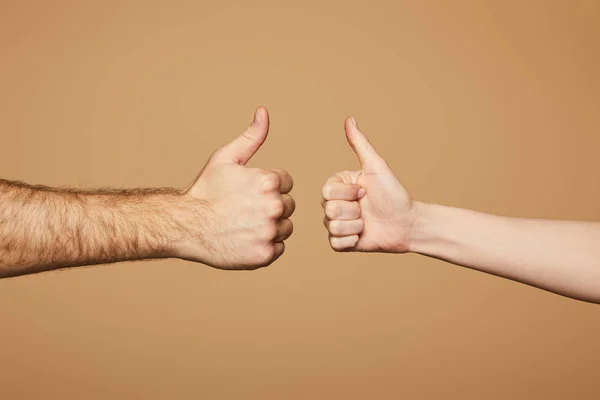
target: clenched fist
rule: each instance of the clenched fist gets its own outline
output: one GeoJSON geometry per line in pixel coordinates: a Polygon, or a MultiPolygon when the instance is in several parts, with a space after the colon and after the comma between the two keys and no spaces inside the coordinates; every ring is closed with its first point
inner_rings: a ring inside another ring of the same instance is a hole
{"type": "Polygon", "coordinates": [[[322,189],[322,204],[325,214],[324,223],[329,233],[329,241],[332,248],[337,251],[392,252],[400,253],[407,252],[411,227],[415,219],[415,208],[412,199],[384,159],[378,154],[358,127],[354,118],[348,118],[345,122],[345,129],[347,140],[359,159],[362,170],[340,172],[329,178],[322,189]]]}
{"type": "Polygon", "coordinates": [[[238,137],[228,144],[214,152],[194,183],[185,190],[177,221],[186,233],[176,246],[176,256],[183,259],[200,262],[221,269],[254,269],[269,265],[283,253],[285,248],[284,241],[292,234],[293,226],[289,218],[295,210],[295,202],[289,194],[293,185],[292,177],[285,171],[279,169],[267,170],[244,166],[265,142],[269,128],[269,117],[266,109],[258,107],[253,123],[238,137]]]}

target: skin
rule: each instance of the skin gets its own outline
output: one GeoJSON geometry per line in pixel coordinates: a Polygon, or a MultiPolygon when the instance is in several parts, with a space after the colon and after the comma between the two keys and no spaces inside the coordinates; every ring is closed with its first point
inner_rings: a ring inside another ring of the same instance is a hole
{"type": "Polygon", "coordinates": [[[251,270],[269,265],[284,253],[285,247],[284,241],[293,233],[293,225],[289,218],[294,212],[295,202],[289,194],[293,185],[292,177],[285,170],[249,168],[245,165],[266,140],[269,128],[269,117],[266,109],[258,107],[251,125],[233,141],[214,152],[195,180],[185,189],[166,188],[117,190],[107,189],[89,191],[53,188],[0,180],[0,277],[9,277],[68,267],[136,260],[174,257],[228,270],[251,270]]]}
{"type": "MultiPolygon", "coordinates": [[[[185,189],[166,188],[117,190],[107,189],[89,191],[53,188],[0,180],[0,277],[16,276],[61,268],[133,260],[173,257],[206,264],[220,269],[241,270],[255,269],[269,265],[284,253],[284,241],[292,234],[293,226],[289,219],[296,206],[290,194],[293,184],[291,177],[283,169],[268,170],[245,167],[265,141],[269,131],[269,117],[265,108],[256,109],[254,122],[235,140],[214,152],[196,179],[185,189]]],[[[421,202],[413,200],[384,159],[380,157],[356,124],[350,117],[345,124],[347,140],[361,162],[360,171],[343,171],[332,176],[323,187],[324,221],[332,248],[337,251],[404,253],[414,252],[517,281],[570,297],[596,303],[600,301],[600,222],[557,221],[505,217],[421,202]]]]}
{"type": "Polygon", "coordinates": [[[397,253],[417,253],[526,284],[562,295],[589,302],[600,303],[600,223],[596,222],[544,220],[506,217],[457,208],[414,201],[384,159],[378,154],[352,118],[348,118],[344,124],[348,142],[360,160],[361,169],[357,171],[344,171],[331,176],[323,187],[324,224],[329,234],[329,243],[335,251],[345,251],[397,253]]]}

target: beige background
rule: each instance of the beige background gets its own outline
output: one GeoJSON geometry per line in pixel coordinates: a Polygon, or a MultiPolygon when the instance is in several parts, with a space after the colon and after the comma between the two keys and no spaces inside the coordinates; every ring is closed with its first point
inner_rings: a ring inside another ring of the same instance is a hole
{"type": "Polygon", "coordinates": [[[342,119],[351,113],[417,199],[509,215],[577,219],[600,219],[599,159],[600,137],[600,7],[598,1],[324,1],[86,2],[1,0],[0,9],[0,177],[36,183],[88,187],[184,186],[194,177],[212,151],[238,134],[250,121],[255,105],[266,104],[272,115],[271,137],[251,165],[287,168],[296,180],[296,233],[288,242],[288,253],[270,268],[250,273],[233,273],[175,260],[83,268],[0,281],[0,396],[4,399],[188,399],[437,399],[596,399],[600,394],[600,308],[416,255],[336,254],[329,249],[321,222],[320,189],[328,174],[358,165],[343,136],[342,119]]]}

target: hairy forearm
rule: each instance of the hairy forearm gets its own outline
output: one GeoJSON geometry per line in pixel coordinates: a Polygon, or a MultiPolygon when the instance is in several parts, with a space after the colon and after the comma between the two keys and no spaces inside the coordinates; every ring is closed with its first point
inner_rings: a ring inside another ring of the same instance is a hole
{"type": "Polygon", "coordinates": [[[146,189],[118,190],[106,189],[90,191],[33,186],[18,182],[0,180],[0,277],[13,276],[53,269],[75,266],[116,262],[120,261],[168,257],[173,247],[173,242],[181,236],[182,228],[177,219],[177,204],[181,204],[179,191],[172,189],[146,189]]]}
{"type": "Polygon", "coordinates": [[[504,217],[444,206],[416,203],[417,217],[411,231],[410,244],[410,251],[445,260],[452,263],[504,277],[567,296],[591,302],[600,302],[600,223],[592,222],[558,221],[504,217]]]}

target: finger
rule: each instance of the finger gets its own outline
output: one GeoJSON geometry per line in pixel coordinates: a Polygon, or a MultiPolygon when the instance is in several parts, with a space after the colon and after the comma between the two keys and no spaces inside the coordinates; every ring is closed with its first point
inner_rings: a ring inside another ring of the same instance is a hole
{"type": "Polygon", "coordinates": [[[245,165],[264,143],[267,137],[269,129],[269,118],[268,111],[263,107],[258,107],[255,112],[254,121],[245,131],[232,141],[217,151],[212,157],[213,161],[222,162],[231,162],[245,165]]]}
{"type": "Polygon", "coordinates": [[[342,183],[336,180],[329,180],[324,184],[322,191],[322,195],[325,200],[343,200],[354,201],[359,199],[363,197],[366,192],[364,188],[357,184],[350,184],[342,183]]]}
{"type": "Polygon", "coordinates": [[[293,180],[291,176],[288,172],[284,170],[279,168],[271,169],[271,171],[275,172],[279,177],[279,180],[280,184],[279,189],[280,193],[284,194],[288,193],[292,190],[293,186],[293,180]]]}
{"type": "Polygon", "coordinates": [[[338,237],[329,236],[329,243],[333,250],[338,251],[345,251],[352,250],[356,245],[359,239],[359,235],[350,235],[352,236],[338,237]]]}
{"type": "Polygon", "coordinates": [[[358,219],[349,221],[337,220],[328,220],[327,224],[327,228],[331,236],[339,237],[355,235],[362,233],[364,226],[364,221],[361,219],[358,219]]]}
{"type": "Polygon", "coordinates": [[[358,128],[356,121],[353,117],[348,117],[345,122],[345,131],[348,142],[358,157],[363,168],[368,167],[376,163],[380,163],[382,160],[365,135],[358,128]]]}
{"type": "Polygon", "coordinates": [[[279,258],[285,251],[285,247],[286,247],[284,242],[275,242],[274,245],[274,256],[272,261],[270,262],[273,262],[279,258]]]}
{"type": "Polygon", "coordinates": [[[295,200],[288,194],[282,194],[281,197],[282,201],[284,205],[284,209],[282,214],[279,218],[285,219],[290,217],[294,212],[296,207],[295,200]]]}
{"type": "Polygon", "coordinates": [[[327,218],[331,220],[354,220],[360,218],[361,214],[361,209],[359,203],[356,201],[332,200],[325,202],[324,211],[327,218]]]}
{"type": "Polygon", "coordinates": [[[277,221],[277,232],[275,237],[273,241],[276,242],[281,242],[285,240],[290,237],[293,232],[293,223],[288,219],[284,219],[277,221]]]}
{"type": "Polygon", "coordinates": [[[323,197],[322,198],[320,203],[323,209],[324,210],[326,206],[326,204],[330,201],[334,201],[332,200],[328,200],[323,197]]]}

